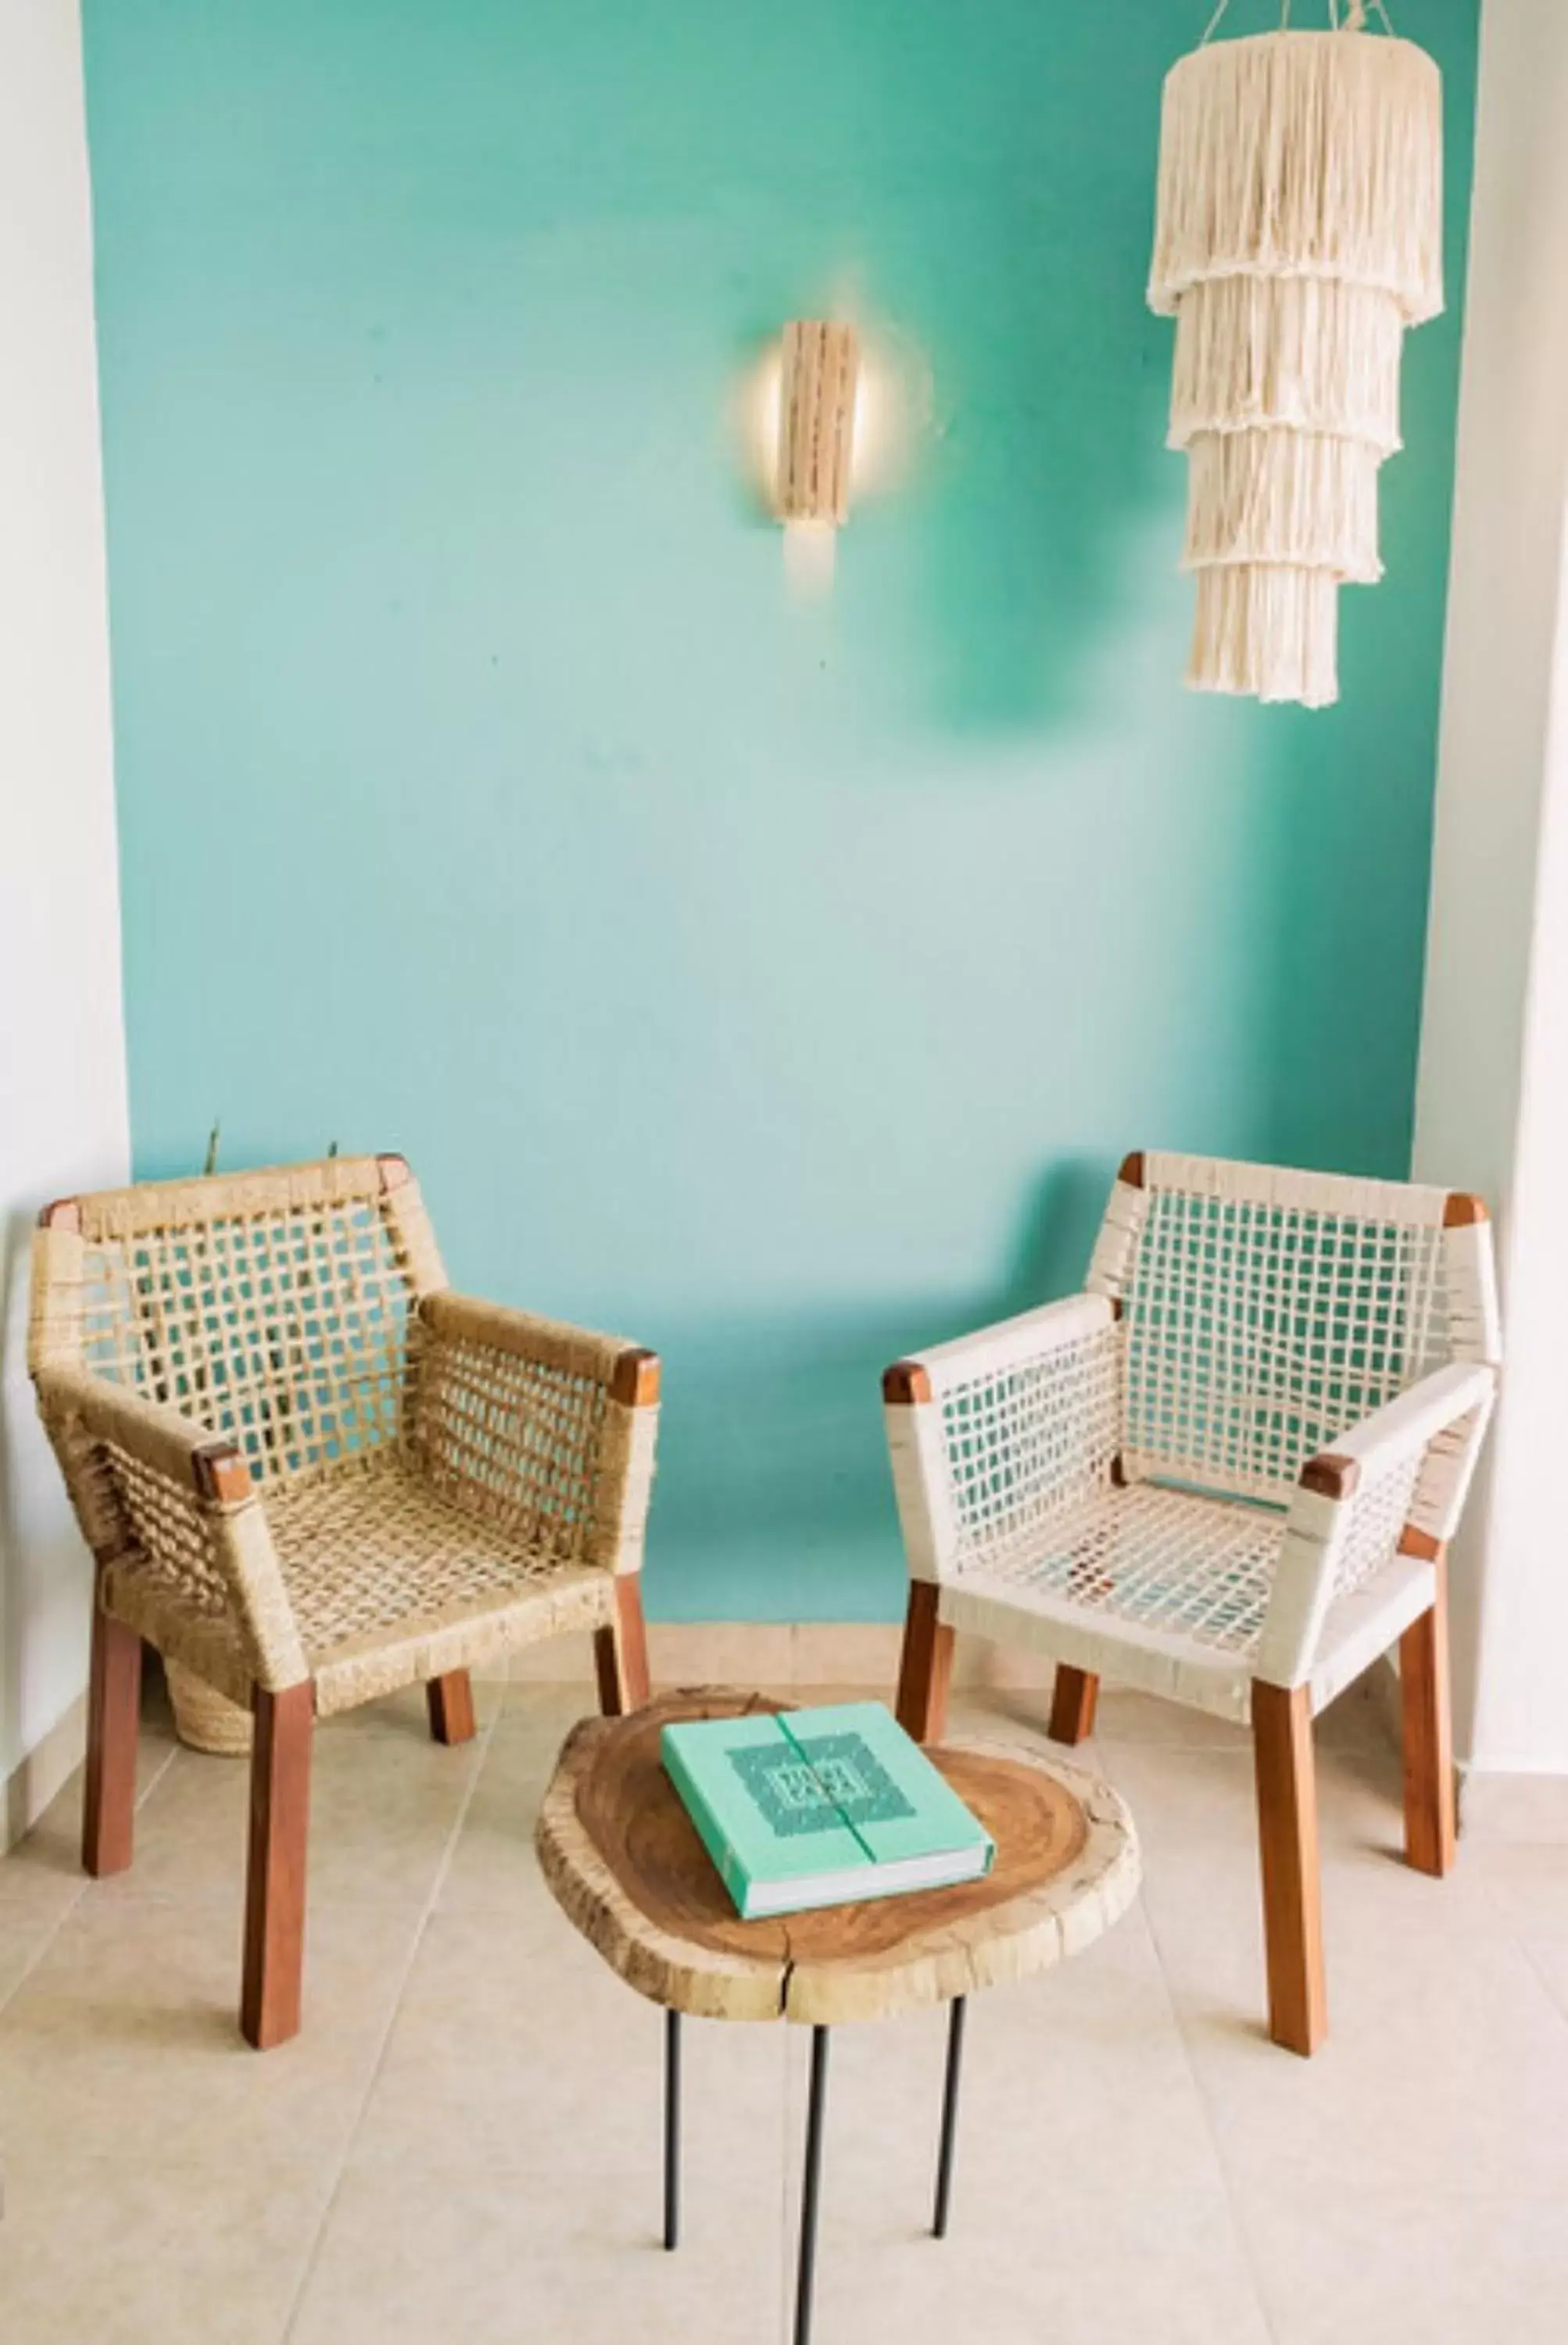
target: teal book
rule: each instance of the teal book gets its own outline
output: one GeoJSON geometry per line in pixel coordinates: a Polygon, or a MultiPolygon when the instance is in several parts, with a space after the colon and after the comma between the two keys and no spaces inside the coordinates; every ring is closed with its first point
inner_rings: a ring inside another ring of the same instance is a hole
{"type": "Polygon", "coordinates": [[[661,1758],[739,1914],[748,1919],[954,1884],[984,1875],[995,1856],[992,1837],[882,1704],[859,1703],[674,1723],[661,1731],[661,1758]]]}

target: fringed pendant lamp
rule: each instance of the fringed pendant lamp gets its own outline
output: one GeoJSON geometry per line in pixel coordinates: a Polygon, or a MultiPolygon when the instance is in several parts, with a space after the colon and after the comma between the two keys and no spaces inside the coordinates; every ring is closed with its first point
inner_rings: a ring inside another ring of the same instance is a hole
{"type": "Polygon", "coordinates": [[[1323,706],[1337,699],[1338,588],[1379,579],[1378,468],[1399,446],[1399,382],[1402,332],[1442,310],[1441,76],[1432,59],[1394,34],[1382,6],[1383,34],[1367,31],[1367,0],[1329,0],[1328,29],[1292,29],[1286,0],[1279,30],[1217,43],[1212,37],[1229,3],[1222,0],[1198,50],[1176,62],[1165,81],[1151,308],[1176,320],[1169,445],[1188,455],[1189,491],[1184,566],[1196,574],[1196,621],[1186,681],[1195,688],[1323,706]]]}

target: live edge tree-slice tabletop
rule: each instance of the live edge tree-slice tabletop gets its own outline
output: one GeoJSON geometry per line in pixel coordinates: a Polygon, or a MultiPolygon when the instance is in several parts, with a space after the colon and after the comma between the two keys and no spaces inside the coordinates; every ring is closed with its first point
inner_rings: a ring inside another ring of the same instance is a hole
{"type": "Polygon", "coordinates": [[[1135,1836],[1125,1805],[1109,1786],[1073,1766],[1024,1747],[964,1740],[931,1747],[926,1753],[993,1837],[996,1854],[983,1878],[950,1887],[756,1920],[740,1920],[659,1758],[662,1727],[677,1720],[725,1717],[788,1707],[761,1694],[702,1690],[665,1695],[626,1719],[583,1721],[565,1741],[539,1816],[535,1840],[546,1883],[568,1918],[627,1984],[667,2010],[665,2245],[674,2248],[678,2227],[679,2015],[740,2021],[788,2020],[814,2030],[795,2330],[799,2345],[809,2337],[829,2028],[946,2003],[952,2006],[933,2229],[945,2232],[965,1998],[983,1988],[1023,1980],[1081,1951],[1123,1914],[1136,1893],[1140,1873],[1135,1836]]]}

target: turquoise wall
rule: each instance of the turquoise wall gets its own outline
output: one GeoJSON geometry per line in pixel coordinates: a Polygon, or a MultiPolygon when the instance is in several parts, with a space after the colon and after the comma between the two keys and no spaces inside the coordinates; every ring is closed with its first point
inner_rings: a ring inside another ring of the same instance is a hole
{"type": "Polygon", "coordinates": [[[459,1284],[633,1334],[667,1356],[648,1599],[664,1617],[881,1617],[902,1602],[876,1384],[886,1358],[1076,1284],[1114,1162],[1142,1142],[1399,1173],[1408,1158],[1433,774],[1477,0],[1429,0],[1406,13],[1447,71],[1453,308],[1408,343],[1405,452],[1384,473],[1387,585],[1345,596],[1342,706],[1318,717],[1184,695],[1188,589],[1176,574],[1184,467],[1162,447],[1171,330],[1144,310],[1160,76],[1201,28],[1207,0],[1071,7],[1035,0],[87,0],[135,1151],[144,1176],[191,1167],[220,1115],[227,1163],[399,1146],[421,1172],[459,1284]],[[761,339],[846,297],[930,371],[932,399],[901,490],[853,513],[830,602],[800,605],[737,468],[728,417],[761,339]]]}

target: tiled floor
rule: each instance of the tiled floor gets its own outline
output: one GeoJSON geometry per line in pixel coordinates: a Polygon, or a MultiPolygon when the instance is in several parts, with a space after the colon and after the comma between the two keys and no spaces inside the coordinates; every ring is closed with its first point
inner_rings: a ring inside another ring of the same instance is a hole
{"type": "MultiPolygon", "coordinates": [[[[748,2345],[787,2333],[806,2046],[784,2028],[687,2026],[686,2236],[673,2258],[658,2250],[660,2022],[577,1941],[542,1890],[529,1847],[533,1806],[585,1688],[480,1687],[481,1739],[456,1751],[430,1744],[417,1698],[325,1727],[318,1736],[306,2034],[269,2056],[246,2052],[234,2029],[245,1768],[183,1751],[149,1723],[133,1873],[90,1886],[76,1873],[74,1792],[0,1868],[0,2340],[22,2345],[444,2345],[444,2340],[748,2345]]],[[[1568,2337],[1568,1844],[1463,1843],[1455,1877],[1439,1886],[1398,1863],[1398,1764],[1369,1701],[1354,1696],[1324,1722],[1322,1767],[1332,2038],[1310,2065],[1263,2041],[1249,1761],[1239,1735],[1134,1697],[1106,1696],[1093,1757],[1129,1797],[1145,1841],[1145,1896],[1113,1934],[1058,1974],[977,2000],[971,2019],[952,2237],[926,2238],[943,2035],[938,2015],[838,2034],[830,2085],[817,2345],[1557,2345],[1568,2337]]],[[[1042,1705],[1023,1695],[967,1704],[954,1723],[1033,1735],[1042,1705]]]]}

